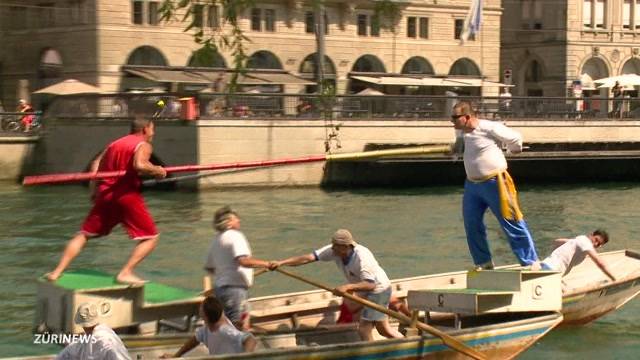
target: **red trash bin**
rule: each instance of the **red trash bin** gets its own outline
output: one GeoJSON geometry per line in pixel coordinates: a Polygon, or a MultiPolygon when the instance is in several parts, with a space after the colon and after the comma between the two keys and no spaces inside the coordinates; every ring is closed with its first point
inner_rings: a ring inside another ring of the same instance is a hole
{"type": "Polygon", "coordinates": [[[198,108],[196,100],[194,97],[186,97],[179,99],[181,103],[181,119],[191,121],[198,119],[198,108]]]}

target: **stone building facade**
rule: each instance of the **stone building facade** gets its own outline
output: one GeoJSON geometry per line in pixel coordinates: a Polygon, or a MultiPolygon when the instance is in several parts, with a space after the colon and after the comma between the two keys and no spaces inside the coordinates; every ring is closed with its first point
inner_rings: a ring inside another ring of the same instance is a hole
{"type": "Polygon", "coordinates": [[[564,96],[571,95],[574,81],[580,81],[585,96],[608,96],[608,89],[599,89],[593,81],[601,78],[625,74],[640,74],[640,0],[503,0],[501,66],[502,72],[511,70],[514,87],[513,95],[554,96],[564,96]]]}
{"type": "MultiPolygon", "coordinates": [[[[191,32],[184,32],[185,24],[179,21],[161,22],[156,11],[162,3],[158,0],[52,0],[44,4],[39,0],[10,1],[0,8],[0,35],[4,49],[0,54],[0,99],[10,104],[40,88],[66,78],[73,78],[98,86],[104,91],[124,91],[136,85],[136,78],[122,70],[122,65],[199,66],[232,67],[232,57],[224,48],[212,64],[199,64],[191,58],[196,47],[191,32]]],[[[327,77],[334,80],[338,93],[348,93],[373,83],[358,84],[349,74],[367,72],[382,74],[410,74],[414,76],[445,76],[454,75],[494,81],[499,80],[500,52],[500,22],[502,11],[499,0],[485,0],[482,33],[475,39],[462,44],[458,38],[471,0],[431,0],[400,2],[401,16],[393,31],[379,27],[380,20],[374,17],[374,1],[335,0],[326,2],[327,33],[326,37],[327,77]]],[[[264,1],[258,0],[254,8],[248,9],[241,16],[240,25],[251,40],[246,46],[255,67],[282,69],[292,74],[313,79],[316,44],[312,28],[312,3],[300,0],[264,1]]],[[[227,30],[220,18],[220,9],[203,2],[196,12],[205,32],[227,30]]],[[[384,90],[393,93],[444,93],[445,88],[390,88],[384,90]]],[[[462,93],[479,93],[481,88],[466,87],[457,89],[462,93]]],[[[486,95],[497,94],[498,88],[483,88],[486,95]]],[[[298,88],[284,87],[284,91],[305,91],[298,88]]]]}

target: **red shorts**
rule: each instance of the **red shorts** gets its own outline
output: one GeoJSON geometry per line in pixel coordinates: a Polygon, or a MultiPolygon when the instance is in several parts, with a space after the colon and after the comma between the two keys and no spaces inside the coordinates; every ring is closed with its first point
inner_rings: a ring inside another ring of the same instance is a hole
{"type": "Polygon", "coordinates": [[[133,192],[110,199],[106,199],[98,198],[90,212],[86,218],[81,228],[81,232],[89,236],[101,236],[108,235],[117,224],[121,223],[126,230],[130,238],[136,240],[145,240],[157,236],[158,234],[155,224],[149,212],[146,207],[141,193],[133,192]]]}

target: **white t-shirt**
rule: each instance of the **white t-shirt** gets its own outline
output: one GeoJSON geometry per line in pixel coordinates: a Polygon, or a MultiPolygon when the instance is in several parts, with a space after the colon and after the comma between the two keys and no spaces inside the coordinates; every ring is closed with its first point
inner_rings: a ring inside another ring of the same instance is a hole
{"type": "Polygon", "coordinates": [[[587,252],[594,249],[592,242],[586,235],[580,235],[573,239],[571,239],[553,251],[550,256],[542,261],[554,270],[562,272],[564,276],[576,265],[580,264],[585,259],[587,252]]]}
{"type": "Polygon", "coordinates": [[[509,152],[520,152],[522,149],[522,138],[520,134],[500,123],[487,120],[479,119],[477,128],[468,133],[461,131],[456,132],[457,137],[462,136],[464,141],[464,164],[467,177],[472,180],[478,180],[483,179],[490,175],[507,169],[507,162],[501,148],[502,144],[506,145],[509,152]]]}
{"type": "Polygon", "coordinates": [[[331,245],[324,246],[313,253],[317,260],[322,261],[335,261],[336,265],[342,270],[349,283],[358,283],[364,281],[374,282],[376,286],[372,292],[375,293],[381,293],[390,287],[390,281],[383,269],[379,265],[370,250],[359,244],[354,247],[353,251],[346,264],[344,264],[342,259],[334,254],[331,245]]]}
{"type": "Polygon", "coordinates": [[[252,336],[250,333],[239,331],[229,320],[225,318],[226,324],[221,325],[215,332],[211,332],[206,326],[201,327],[196,330],[195,335],[196,339],[207,346],[210,355],[232,354],[244,352],[243,342],[249,337],[252,336]]]}
{"type": "Polygon", "coordinates": [[[56,357],[56,360],[131,360],[129,353],[119,337],[112,329],[105,325],[99,324],[94,329],[91,335],[93,339],[83,342],[76,342],[69,345],[56,357]]]}
{"type": "Polygon", "coordinates": [[[205,263],[205,268],[210,268],[214,269],[216,287],[227,286],[239,286],[250,287],[253,283],[253,269],[240,266],[238,262],[237,258],[243,256],[251,256],[251,250],[248,241],[242,232],[232,229],[216,234],[211,244],[205,263]]]}

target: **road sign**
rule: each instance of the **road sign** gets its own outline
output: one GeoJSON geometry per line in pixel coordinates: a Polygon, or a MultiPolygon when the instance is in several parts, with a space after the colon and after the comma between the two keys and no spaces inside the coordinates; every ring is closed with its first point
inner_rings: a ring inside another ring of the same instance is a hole
{"type": "Polygon", "coordinates": [[[503,80],[504,84],[509,85],[513,84],[512,83],[512,70],[510,69],[505,69],[503,75],[503,80]]]}

